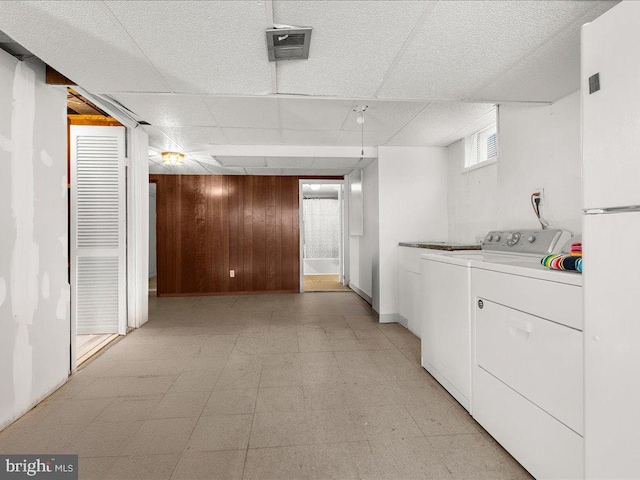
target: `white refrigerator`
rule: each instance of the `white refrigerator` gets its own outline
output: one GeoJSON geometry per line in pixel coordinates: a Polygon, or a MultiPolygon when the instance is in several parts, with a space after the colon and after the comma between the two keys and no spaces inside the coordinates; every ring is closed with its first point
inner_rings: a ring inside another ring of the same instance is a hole
{"type": "Polygon", "coordinates": [[[585,321],[584,327],[585,377],[585,478],[592,479],[640,478],[640,253],[636,247],[640,244],[640,2],[626,0],[582,28],[581,65],[583,165],[583,234],[585,321]]]}

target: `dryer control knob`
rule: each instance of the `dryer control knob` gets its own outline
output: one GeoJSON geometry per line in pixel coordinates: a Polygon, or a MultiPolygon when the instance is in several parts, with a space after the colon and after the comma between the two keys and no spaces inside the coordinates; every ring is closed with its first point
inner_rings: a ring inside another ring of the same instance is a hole
{"type": "Polygon", "coordinates": [[[487,234],[486,240],[489,242],[493,240],[493,236],[489,234],[488,236],[487,234]]]}
{"type": "Polygon", "coordinates": [[[500,235],[496,235],[495,240],[497,242],[499,242],[501,240],[501,236],[500,235]]]}
{"type": "Polygon", "coordinates": [[[529,243],[534,243],[536,239],[536,237],[532,235],[533,236],[529,236],[527,240],[528,240],[529,243]]]}

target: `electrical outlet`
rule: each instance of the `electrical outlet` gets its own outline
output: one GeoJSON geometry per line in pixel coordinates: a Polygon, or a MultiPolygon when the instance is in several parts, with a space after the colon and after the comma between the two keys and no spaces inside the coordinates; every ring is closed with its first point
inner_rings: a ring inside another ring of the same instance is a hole
{"type": "Polygon", "coordinates": [[[235,277],[235,270],[230,270],[230,277],[233,278],[235,277]]]}
{"type": "Polygon", "coordinates": [[[539,193],[539,198],[540,200],[539,205],[543,205],[545,200],[544,197],[544,187],[534,187],[534,192],[539,193]]]}

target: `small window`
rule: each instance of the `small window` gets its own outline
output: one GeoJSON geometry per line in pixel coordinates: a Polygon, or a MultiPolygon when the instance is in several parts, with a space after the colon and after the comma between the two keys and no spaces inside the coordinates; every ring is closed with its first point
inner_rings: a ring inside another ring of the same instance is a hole
{"type": "Polygon", "coordinates": [[[498,136],[496,123],[493,125],[467,137],[467,154],[465,160],[465,168],[470,169],[497,161],[498,151],[498,136]]]}

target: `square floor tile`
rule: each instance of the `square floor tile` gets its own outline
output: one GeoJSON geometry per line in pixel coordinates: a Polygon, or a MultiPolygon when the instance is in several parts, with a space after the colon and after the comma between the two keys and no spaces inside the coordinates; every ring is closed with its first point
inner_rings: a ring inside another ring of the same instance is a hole
{"type": "Polygon", "coordinates": [[[286,387],[260,388],[258,392],[256,412],[287,412],[304,410],[304,396],[302,387],[294,386],[296,387],[286,387]]]}
{"type": "Polygon", "coordinates": [[[344,410],[315,410],[307,412],[306,416],[310,430],[312,439],[314,443],[337,443],[363,441],[367,440],[363,426],[358,415],[352,411],[344,410]]]}
{"type": "Polygon", "coordinates": [[[187,445],[187,451],[191,452],[200,451],[231,450],[247,448],[251,431],[253,415],[217,415],[215,416],[204,416],[199,419],[187,445]]]}
{"type": "Polygon", "coordinates": [[[225,389],[219,390],[215,389],[211,394],[201,415],[247,414],[254,414],[258,391],[257,387],[250,389],[225,389]]]}
{"type": "Polygon", "coordinates": [[[197,418],[174,418],[170,419],[156,419],[146,420],[137,432],[131,439],[126,447],[126,452],[131,455],[143,455],[164,454],[181,453],[184,449],[197,421],[197,418]]]}
{"type": "Polygon", "coordinates": [[[397,405],[393,406],[377,406],[363,407],[357,411],[366,433],[369,440],[379,438],[399,438],[418,437],[423,436],[422,432],[412,418],[408,411],[402,406],[397,405]]]}
{"type": "Polygon", "coordinates": [[[386,480],[406,479],[427,480],[441,480],[454,479],[433,448],[423,436],[418,438],[383,438],[369,441],[374,457],[382,476],[386,480]]]}
{"type": "Polygon", "coordinates": [[[169,418],[192,417],[198,417],[202,412],[208,400],[210,395],[208,391],[196,391],[186,393],[166,394],[151,412],[150,418],[169,418]]]}
{"type": "Polygon", "coordinates": [[[180,458],[180,454],[166,455],[134,456],[117,457],[115,462],[113,462],[103,478],[106,480],[169,480],[176,465],[180,458]]]}
{"type": "Polygon", "coordinates": [[[251,449],[248,451],[244,474],[244,480],[311,480],[315,477],[313,469],[313,456],[309,447],[303,446],[294,446],[291,447],[251,449]]]}
{"type": "Polygon", "coordinates": [[[353,442],[351,443],[327,444],[319,445],[312,447],[315,471],[317,480],[380,480],[382,477],[379,469],[368,442],[353,442]]]}
{"type": "Polygon", "coordinates": [[[257,448],[281,446],[303,445],[311,443],[311,439],[310,430],[306,419],[305,412],[299,412],[255,413],[251,434],[250,443],[250,448],[257,448]]]}
{"type": "Polygon", "coordinates": [[[183,453],[183,454],[174,471],[171,480],[210,480],[214,479],[227,480],[238,480],[242,479],[243,471],[245,462],[246,450],[233,450],[206,452],[183,453]]]}

